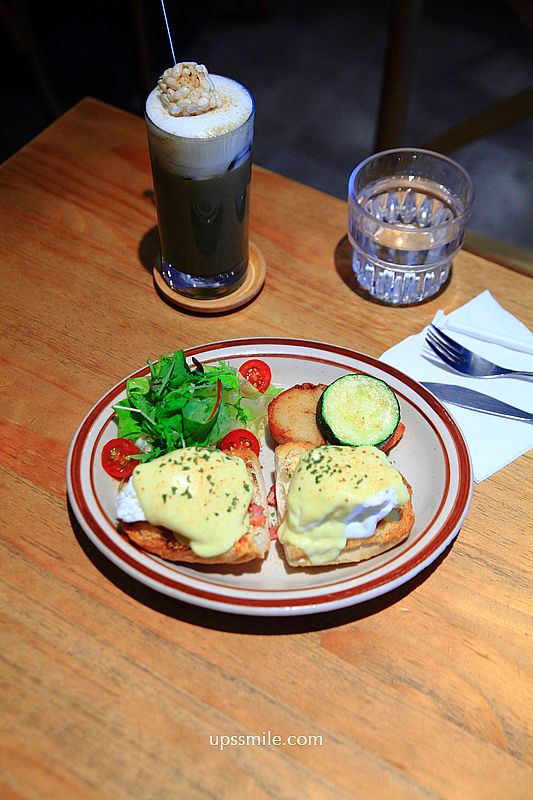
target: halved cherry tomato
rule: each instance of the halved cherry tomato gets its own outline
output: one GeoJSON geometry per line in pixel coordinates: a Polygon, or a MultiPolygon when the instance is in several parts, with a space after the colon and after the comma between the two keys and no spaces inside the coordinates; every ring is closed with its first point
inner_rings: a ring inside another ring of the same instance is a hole
{"type": "Polygon", "coordinates": [[[271,369],[267,363],[258,359],[251,359],[242,364],[239,370],[240,374],[254,386],[259,392],[264,393],[271,383],[271,369]]]}
{"type": "Polygon", "coordinates": [[[104,470],[113,478],[121,479],[130,477],[135,467],[140,463],[138,459],[131,457],[141,452],[132,441],[124,438],[115,438],[106,443],[103,448],[101,460],[104,470]]]}
{"type": "Polygon", "coordinates": [[[237,449],[251,449],[258,457],[260,452],[260,445],[258,440],[253,433],[245,429],[237,429],[228,433],[220,442],[220,449],[224,451],[231,451],[237,449]]]}

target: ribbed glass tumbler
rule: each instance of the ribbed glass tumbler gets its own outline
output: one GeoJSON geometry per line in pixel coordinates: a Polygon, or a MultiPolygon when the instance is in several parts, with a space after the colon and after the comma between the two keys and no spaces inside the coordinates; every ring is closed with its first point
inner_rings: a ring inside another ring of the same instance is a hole
{"type": "Polygon", "coordinates": [[[353,268],[358,284],[373,297],[385,303],[396,305],[410,305],[418,303],[436,294],[448,280],[453,259],[462,244],[467,224],[470,218],[474,192],[472,182],[467,172],[457,163],[445,156],[427,150],[400,148],[379,153],[368,158],[356,167],[350,177],[348,187],[349,218],[348,233],[353,250],[353,268]]]}

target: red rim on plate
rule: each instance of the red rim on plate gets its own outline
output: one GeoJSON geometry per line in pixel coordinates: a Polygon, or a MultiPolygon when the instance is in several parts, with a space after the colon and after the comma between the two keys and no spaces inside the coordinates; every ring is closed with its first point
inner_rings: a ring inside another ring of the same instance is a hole
{"type": "MultiPolygon", "coordinates": [[[[126,378],[109,390],[95,405],[82,422],[71,443],[67,466],[67,484],[69,500],[79,524],[99,550],[126,573],[155,590],[192,604],[233,613],[278,616],[306,614],[333,610],[375,598],[404,584],[433,562],[456,536],[469,509],[473,484],[471,466],[467,446],[453,418],[434,396],[418,383],[394,368],[348,348],[305,340],[262,337],[224,341],[193,347],[185,351],[186,357],[201,356],[205,362],[228,361],[235,366],[252,357],[271,360],[286,377],[281,381],[273,368],[273,381],[285,387],[301,382],[329,382],[345,372],[363,371],[383,378],[392,386],[410,423],[400,446],[404,449],[408,479],[412,485],[417,523],[406,542],[376,558],[357,564],[334,568],[298,571],[286,569],[275,547],[259,570],[210,569],[171,563],[141,551],[116,531],[111,494],[117,487],[105,474],[100,464],[99,454],[104,442],[116,435],[112,407],[125,393],[126,378]],[[423,494],[426,500],[419,519],[416,504],[423,494]],[[436,465],[434,483],[428,484],[432,464],[436,465]]],[[[128,377],[136,377],[149,373],[146,365],[128,377]]]]}

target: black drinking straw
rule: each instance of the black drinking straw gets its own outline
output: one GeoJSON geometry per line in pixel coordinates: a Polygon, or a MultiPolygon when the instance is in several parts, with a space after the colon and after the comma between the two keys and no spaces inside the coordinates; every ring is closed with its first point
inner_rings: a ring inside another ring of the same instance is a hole
{"type": "Polygon", "coordinates": [[[168,37],[172,55],[173,61],[173,65],[176,64],[176,60],[174,52],[173,44],[167,17],[164,1],[165,0],[161,0],[161,4],[163,12],[168,37]]]}

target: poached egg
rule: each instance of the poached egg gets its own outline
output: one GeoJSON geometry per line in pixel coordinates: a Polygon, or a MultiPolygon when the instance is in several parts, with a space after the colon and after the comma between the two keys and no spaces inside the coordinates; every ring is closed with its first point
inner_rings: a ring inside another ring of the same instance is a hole
{"type": "Polygon", "coordinates": [[[128,523],[146,521],[153,525],[165,527],[186,540],[195,554],[206,558],[219,555],[230,549],[249,529],[249,516],[248,511],[254,494],[252,479],[243,460],[212,448],[188,447],[173,451],[137,466],[128,482],[117,496],[116,507],[117,518],[128,523]]]}
{"type": "Polygon", "coordinates": [[[382,451],[372,446],[353,447],[326,445],[317,447],[302,456],[292,476],[287,497],[287,511],[278,531],[278,538],[282,544],[290,544],[302,549],[313,565],[325,564],[336,559],[345,546],[348,539],[372,537],[380,521],[408,502],[410,497],[401,475],[382,451]]]}

